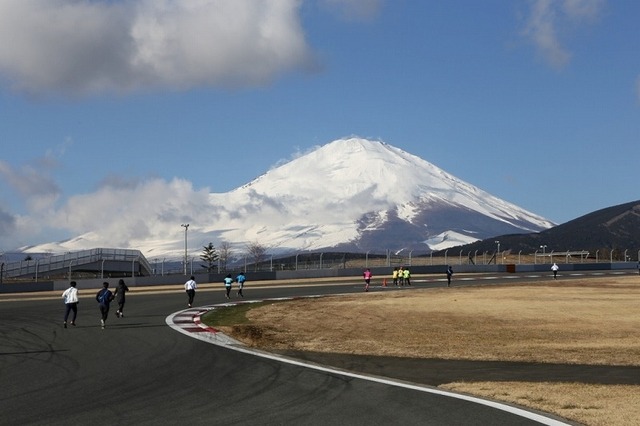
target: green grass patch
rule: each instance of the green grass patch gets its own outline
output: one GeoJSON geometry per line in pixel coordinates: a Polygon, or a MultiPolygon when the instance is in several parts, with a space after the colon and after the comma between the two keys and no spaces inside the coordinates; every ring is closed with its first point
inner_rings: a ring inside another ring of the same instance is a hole
{"type": "Polygon", "coordinates": [[[217,308],[208,312],[201,317],[201,321],[208,326],[213,327],[251,324],[246,315],[248,311],[255,308],[274,303],[273,301],[264,301],[266,302],[261,302],[242,304],[226,307],[217,308]]]}

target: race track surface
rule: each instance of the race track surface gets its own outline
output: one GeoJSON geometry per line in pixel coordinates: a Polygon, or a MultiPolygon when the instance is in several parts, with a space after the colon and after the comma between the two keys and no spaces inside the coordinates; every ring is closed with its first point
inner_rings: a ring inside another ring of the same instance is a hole
{"type": "MultiPolygon", "coordinates": [[[[30,298],[8,301],[6,297],[0,300],[0,376],[2,380],[0,403],[1,423],[6,425],[111,424],[131,425],[186,424],[324,425],[328,424],[375,425],[401,424],[406,425],[531,425],[540,423],[490,406],[335,372],[311,369],[210,344],[175,331],[164,323],[167,317],[186,308],[186,295],[181,291],[154,294],[131,289],[125,308],[125,318],[116,319],[114,305],[105,330],[100,329],[97,303],[90,297],[80,299],[77,327],[62,328],[64,307],[60,298],[37,300],[30,298]]],[[[480,378],[500,372],[513,376],[539,373],[539,366],[464,365],[438,364],[437,360],[403,360],[380,357],[348,357],[331,355],[288,353],[296,357],[363,373],[432,385],[468,377],[480,378]]],[[[244,291],[249,299],[361,291],[361,284],[316,287],[252,288],[250,281],[244,291]]],[[[198,306],[224,303],[224,290],[213,291],[198,291],[195,302],[198,306]]],[[[637,376],[621,370],[611,373],[620,377],[637,376]]],[[[563,424],[557,419],[549,418],[544,424],[563,424]]],[[[563,370],[571,377],[581,372],[563,370]]]]}

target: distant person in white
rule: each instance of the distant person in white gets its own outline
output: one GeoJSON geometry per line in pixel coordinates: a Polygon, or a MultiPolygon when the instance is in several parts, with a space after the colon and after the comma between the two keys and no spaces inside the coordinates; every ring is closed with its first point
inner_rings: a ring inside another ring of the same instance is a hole
{"type": "Polygon", "coordinates": [[[188,307],[192,307],[193,302],[195,295],[195,290],[197,289],[197,285],[194,276],[191,276],[189,280],[185,283],[184,287],[186,292],[188,296],[188,307]]]}
{"type": "Polygon", "coordinates": [[[70,287],[64,291],[62,295],[64,302],[66,308],[64,318],[64,328],[67,328],[67,322],[69,314],[72,310],[73,314],[71,321],[71,325],[75,326],[75,323],[77,315],[78,293],[75,280],[70,282],[70,287]]]}
{"type": "Polygon", "coordinates": [[[557,279],[557,273],[559,269],[558,265],[555,263],[554,263],[551,268],[552,272],[553,270],[553,275],[554,279],[557,279]]]}

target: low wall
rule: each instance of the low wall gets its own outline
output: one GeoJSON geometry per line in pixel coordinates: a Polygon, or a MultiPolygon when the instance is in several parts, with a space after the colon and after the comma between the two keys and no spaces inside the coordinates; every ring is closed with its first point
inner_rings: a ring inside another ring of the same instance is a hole
{"type": "MultiPolygon", "coordinates": [[[[9,293],[20,293],[33,292],[52,291],[54,288],[54,283],[51,281],[41,281],[39,282],[30,282],[8,283],[3,283],[0,287],[0,294],[9,293]]],[[[68,281],[66,287],[68,287],[68,281]]]]}

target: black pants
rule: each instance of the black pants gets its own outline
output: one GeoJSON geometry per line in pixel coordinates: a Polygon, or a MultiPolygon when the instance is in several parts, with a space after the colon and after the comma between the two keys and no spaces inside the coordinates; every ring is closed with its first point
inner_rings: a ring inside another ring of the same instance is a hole
{"type": "Polygon", "coordinates": [[[186,292],[188,296],[188,303],[190,306],[193,302],[195,295],[195,290],[193,289],[188,289],[190,290],[186,290],[186,292]]]}
{"type": "Polygon", "coordinates": [[[65,305],[66,309],[64,317],[64,322],[66,322],[68,318],[70,312],[74,312],[72,317],[71,322],[75,322],[77,314],[77,303],[68,303],[65,305]]]}
{"type": "Polygon", "coordinates": [[[99,305],[101,314],[101,319],[106,322],[108,316],[109,310],[109,305],[105,305],[101,304],[99,305]]]}

